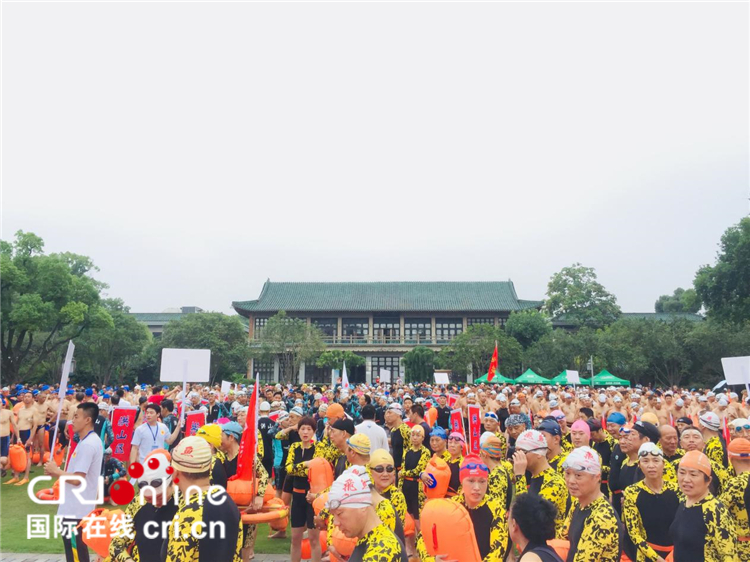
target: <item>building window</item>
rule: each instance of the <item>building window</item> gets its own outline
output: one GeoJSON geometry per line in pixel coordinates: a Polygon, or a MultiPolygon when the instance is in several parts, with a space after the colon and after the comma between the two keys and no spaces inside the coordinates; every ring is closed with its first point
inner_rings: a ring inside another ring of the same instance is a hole
{"type": "Polygon", "coordinates": [[[311,318],[311,324],[319,329],[323,334],[323,338],[326,343],[332,343],[336,341],[338,329],[338,319],[334,318],[311,318]]]}
{"type": "Polygon", "coordinates": [[[373,343],[400,343],[400,318],[375,318],[373,321],[373,343]]]}
{"type": "Polygon", "coordinates": [[[342,339],[341,343],[366,343],[369,335],[369,322],[368,318],[360,319],[349,318],[351,319],[342,319],[342,339]]]}
{"type": "Polygon", "coordinates": [[[414,345],[415,344],[427,344],[432,343],[432,333],[431,318],[408,318],[404,320],[404,329],[405,343],[414,345]]]}
{"type": "Polygon", "coordinates": [[[323,384],[330,385],[332,381],[332,374],[331,369],[318,367],[314,362],[306,363],[305,364],[305,384],[323,384]]]}
{"type": "Polygon", "coordinates": [[[269,361],[263,362],[259,360],[255,360],[253,365],[255,373],[255,377],[258,379],[261,384],[272,383],[274,379],[274,361],[269,361]]]}
{"type": "Polygon", "coordinates": [[[437,343],[448,343],[463,331],[463,321],[459,318],[452,318],[450,319],[436,319],[435,324],[436,337],[437,343]]]}
{"type": "Polygon", "coordinates": [[[395,356],[373,356],[371,359],[371,375],[374,382],[379,375],[381,368],[389,370],[391,373],[391,381],[394,382],[400,377],[399,364],[399,357],[395,356]]]}
{"type": "Polygon", "coordinates": [[[260,335],[262,329],[266,326],[268,319],[267,317],[256,317],[254,320],[254,332],[253,336],[256,340],[260,335]]]}
{"type": "Polygon", "coordinates": [[[467,327],[474,325],[483,324],[494,325],[495,323],[494,318],[486,318],[481,317],[477,318],[467,318],[467,327]]]}

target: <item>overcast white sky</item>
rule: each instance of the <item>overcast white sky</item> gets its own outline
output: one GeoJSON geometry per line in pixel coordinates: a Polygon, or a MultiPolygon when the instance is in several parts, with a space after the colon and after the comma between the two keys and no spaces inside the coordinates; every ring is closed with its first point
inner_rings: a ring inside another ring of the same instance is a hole
{"type": "Polygon", "coordinates": [[[520,298],[543,298],[551,274],[576,261],[593,267],[625,311],[651,311],[658,295],[690,285],[697,267],[713,261],[721,233],[748,212],[748,3],[693,3],[211,4],[4,3],[2,24],[3,70],[3,239],[22,229],[43,236],[48,251],[71,251],[91,256],[101,269],[99,277],[136,312],[191,305],[231,313],[230,301],[257,298],[264,281],[514,280],[520,298]]]}

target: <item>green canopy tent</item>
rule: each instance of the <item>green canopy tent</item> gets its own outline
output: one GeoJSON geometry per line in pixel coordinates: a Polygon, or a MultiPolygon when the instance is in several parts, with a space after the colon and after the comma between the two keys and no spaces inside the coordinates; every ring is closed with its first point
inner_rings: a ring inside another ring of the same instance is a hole
{"type": "MultiPolygon", "coordinates": [[[[555,377],[550,379],[550,383],[561,385],[573,385],[573,383],[568,382],[567,375],[567,369],[555,377]]],[[[574,384],[581,385],[590,385],[590,379],[586,379],[579,376],[580,382],[574,384]]]]}
{"type": "Polygon", "coordinates": [[[631,382],[617,377],[604,369],[594,376],[593,381],[593,386],[624,386],[631,387],[631,382]]]}
{"type": "Polygon", "coordinates": [[[488,373],[474,380],[474,384],[487,383],[487,384],[512,383],[513,381],[503,376],[499,373],[496,373],[492,381],[488,381],[488,373]]]}
{"type": "Polygon", "coordinates": [[[531,369],[527,369],[524,373],[513,381],[516,384],[524,384],[528,385],[543,384],[550,384],[550,380],[547,379],[537,374],[531,369]]]}

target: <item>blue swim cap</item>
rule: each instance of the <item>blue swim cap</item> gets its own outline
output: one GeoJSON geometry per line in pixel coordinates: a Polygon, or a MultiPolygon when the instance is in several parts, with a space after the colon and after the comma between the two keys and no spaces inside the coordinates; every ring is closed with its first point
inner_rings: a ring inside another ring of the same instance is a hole
{"type": "Polygon", "coordinates": [[[607,421],[609,423],[614,423],[620,425],[626,425],[626,419],[624,415],[619,412],[613,412],[608,416],[607,421]]]}
{"type": "Polygon", "coordinates": [[[93,394],[93,390],[91,388],[87,388],[85,391],[85,395],[88,396],[92,396],[93,394]]]}
{"type": "Polygon", "coordinates": [[[432,430],[430,434],[430,437],[438,437],[442,439],[447,440],[447,435],[445,431],[442,427],[438,426],[435,426],[432,430]]]}

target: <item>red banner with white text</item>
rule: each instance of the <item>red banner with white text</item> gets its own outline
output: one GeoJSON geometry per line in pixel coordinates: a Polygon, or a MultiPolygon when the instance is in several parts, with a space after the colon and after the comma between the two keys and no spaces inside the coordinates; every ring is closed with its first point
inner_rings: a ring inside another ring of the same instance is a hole
{"type": "Polygon", "coordinates": [[[200,427],[206,424],[206,416],[205,412],[201,410],[186,413],[185,437],[195,435],[200,427]]]}
{"type": "Polygon", "coordinates": [[[470,453],[479,454],[480,450],[481,420],[481,409],[479,405],[470,404],[467,408],[468,412],[469,432],[468,440],[470,453]]]}
{"type": "Polygon", "coordinates": [[[112,453],[112,457],[118,459],[127,466],[130,461],[130,453],[136,418],[137,408],[123,408],[117,407],[112,412],[110,418],[114,439],[111,445],[112,453]]]}

